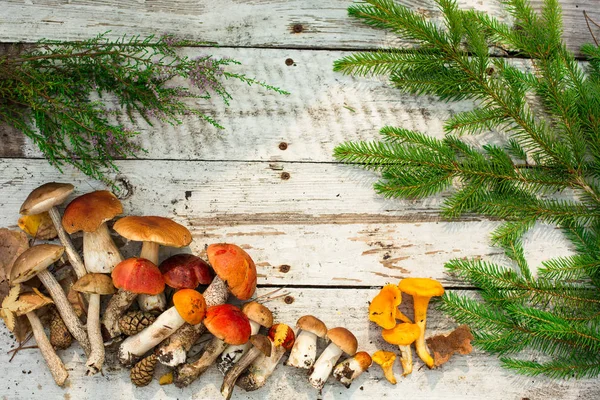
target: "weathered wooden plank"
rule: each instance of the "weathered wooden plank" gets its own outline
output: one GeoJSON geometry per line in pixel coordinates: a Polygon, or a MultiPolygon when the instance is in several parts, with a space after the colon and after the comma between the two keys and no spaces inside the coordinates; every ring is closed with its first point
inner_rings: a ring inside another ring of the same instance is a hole
{"type": "MultiPolygon", "coordinates": [[[[111,29],[114,37],[124,34],[159,34],[166,32],[201,41],[213,41],[225,46],[307,48],[335,48],[339,49],[372,48],[406,45],[392,35],[369,28],[347,17],[347,7],[352,3],[347,0],[286,0],[220,1],[218,7],[210,0],[192,1],[185,0],[169,1],[106,0],[98,1],[38,1],[4,0],[1,12],[0,41],[35,41],[42,38],[74,40],[87,38],[111,29]]],[[[595,1],[562,0],[566,41],[570,48],[576,50],[585,42],[592,41],[581,11],[586,10],[591,17],[600,20],[600,10],[595,1]]],[[[497,1],[459,0],[460,6],[467,9],[473,8],[485,12],[502,20],[507,20],[507,14],[497,1]]],[[[429,17],[438,18],[439,12],[434,1],[399,0],[399,3],[410,7],[429,17]]],[[[533,0],[533,5],[539,10],[544,0],[533,0]]]]}
{"type": "MultiPolygon", "coordinates": [[[[347,390],[331,378],[323,392],[323,399],[344,398],[369,399],[387,398],[436,399],[481,399],[500,400],[529,398],[533,400],[544,399],[560,400],[564,399],[593,398],[600,396],[597,380],[555,381],[543,378],[525,378],[501,369],[496,358],[477,351],[468,356],[458,356],[438,370],[427,370],[417,358],[414,373],[405,379],[400,376],[400,367],[396,363],[395,370],[399,383],[395,387],[386,382],[379,367],[375,365],[347,390]]],[[[84,376],[84,359],[81,352],[71,349],[59,353],[70,370],[70,384],[63,390],[55,386],[38,351],[24,350],[9,364],[7,351],[15,345],[4,326],[0,330],[0,365],[5,366],[3,383],[0,387],[0,396],[9,399],[27,398],[36,399],[64,398],[69,399],[106,398],[121,399],[134,397],[148,399],[173,398],[218,399],[222,376],[213,366],[196,384],[182,390],[172,386],[159,386],[156,380],[146,388],[135,388],[129,381],[129,373],[118,365],[104,368],[104,376],[98,375],[91,377],[84,376]]],[[[288,289],[293,302],[281,298],[267,303],[276,316],[276,320],[293,325],[299,316],[311,313],[319,317],[330,327],[345,326],[356,334],[361,349],[371,353],[378,349],[396,351],[395,347],[382,341],[379,329],[366,319],[368,303],[378,290],[332,289],[288,289]]],[[[267,385],[259,391],[246,393],[236,390],[234,399],[314,399],[318,395],[307,383],[305,372],[280,365],[267,385]]],[[[428,320],[428,335],[448,332],[456,325],[431,307],[428,320]]],[[[273,289],[258,289],[258,294],[263,294],[273,289]]],[[[409,315],[408,300],[403,304],[409,315]]]]}

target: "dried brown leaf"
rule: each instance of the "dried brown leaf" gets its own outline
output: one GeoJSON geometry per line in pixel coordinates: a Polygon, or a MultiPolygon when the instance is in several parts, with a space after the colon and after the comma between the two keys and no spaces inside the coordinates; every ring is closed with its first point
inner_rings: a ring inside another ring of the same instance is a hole
{"type": "Polygon", "coordinates": [[[465,355],[471,353],[472,349],[471,341],[474,339],[470,329],[467,325],[461,325],[449,334],[445,335],[438,335],[427,339],[426,342],[434,358],[435,366],[439,366],[449,361],[449,360],[453,354],[457,353],[465,355]]]}
{"type": "Polygon", "coordinates": [[[6,228],[0,228],[0,282],[7,280],[14,262],[19,255],[29,248],[29,243],[26,234],[22,232],[10,230],[6,228]]]}
{"type": "Polygon", "coordinates": [[[27,234],[39,240],[50,240],[56,238],[58,234],[52,220],[47,212],[39,214],[25,215],[20,217],[18,221],[18,226],[27,234]]]}

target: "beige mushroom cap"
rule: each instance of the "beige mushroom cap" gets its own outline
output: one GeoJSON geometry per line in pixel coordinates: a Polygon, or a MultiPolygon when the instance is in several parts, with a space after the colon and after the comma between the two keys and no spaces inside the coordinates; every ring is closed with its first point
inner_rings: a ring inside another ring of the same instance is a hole
{"type": "Polygon", "coordinates": [[[43,185],[33,190],[23,203],[20,209],[20,214],[28,215],[33,214],[39,214],[48,211],[53,207],[63,203],[66,198],[73,192],[74,188],[73,184],[68,184],[51,182],[43,185]]]}
{"type": "Polygon", "coordinates": [[[116,290],[113,284],[111,277],[107,275],[99,273],[88,273],[78,280],[73,284],[72,289],[82,293],[105,295],[114,294],[116,290]]]}
{"type": "Polygon", "coordinates": [[[72,234],[79,231],[90,232],[96,231],[103,223],[112,219],[123,212],[123,209],[120,201],[114,194],[108,191],[95,191],[78,197],[71,202],[66,208],[63,215],[62,222],[63,227],[67,233],[72,234]]]}
{"type": "Polygon", "coordinates": [[[331,328],[327,333],[327,337],[345,353],[351,356],[355,355],[358,345],[357,339],[350,331],[345,328],[341,327],[331,328]]]}
{"type": "Polygon", "coordinates": [[[261,304],[255,301],[247,303],[243,305],[242,310],[250,320],[255,322],[266,328],[270,328],[273,324],[273,316],[271,312],[268,308],[261,304]]]}
{"type": "Polygon", "coordinates": [[[65,248],[63,246],[48,244],[41,244],[32,247],[23,252],[15,261],[11,270],[10,277],[11,284],[15,284],[24,282],[32,278],[40,272],[46,269],[60,258],[64,252],[65,248]]]}
{"type": "Polygon", "coordinates": [[[28,313],[36,310],[45,306],[53,303],[52,299],[42,294],[38,291],[34,289],[34,292],[28,292],[20,294],[17,303],[17,308],[14,313],[18,316],[24,315],[28,313]]]}
{"type": "Polygon", "coordinates": [[[122,236],[130,240],[157,243],[164,246],[175,247],[183,247],[189,245],[192,240],[191,232],[186,228],[170,219],[156,216],[127,216],[119,220],[114,224],[113,229],[122,236]]]}
{"type": "Polygon", "coordinates": [[[321,338],[326,336],[328,331],[326,325],[319,319],[310,315],[306,315],[299,318],[296,325],[299,329],[310,332],[316,335],[321,338]]]}

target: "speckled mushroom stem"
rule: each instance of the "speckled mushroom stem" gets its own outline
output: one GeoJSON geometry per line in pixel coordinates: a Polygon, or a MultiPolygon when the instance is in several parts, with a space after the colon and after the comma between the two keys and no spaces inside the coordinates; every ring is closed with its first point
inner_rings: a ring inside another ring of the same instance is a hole
{"type": "Polygon", "coordinates": [[[225,349],[228,345],[223,340],[213,337],[213,339],[208,343],[199,359],[194,362],[181,365],[178,369],[174,382],[176,386],[181,388],[189,385],[193,382],[209,368],[214,363],[217,358],[225,349]]]}
{"type": "Polygon", "coordinates": [[[87,330],[91,348],[91,351],[86,363],[87,369],[86,375],[93,375],[101,371],[105,357],[105,352],[99,317],[100,311],[100,294],[91,294],[89,300],[87,326],[87,330]]]}
{"type": "Polygon", "coordinates": [[[61,359],[59,358],[46,335],[42,324],[38,316],[33,311],[26,314],[29,321],[39,349],[42,354],[55,381],[58,386],[63,386],[69,375],[61,359]]]}
{"type": "MultiPolygon", "coordinates": [[[[165,310],[166,306],[166,297],[164,293],[161,293],[157,295],[140,294],[137,298],[138,305],[142,311],[151,312],[161,312],[165,310]]],[[[144,258],[150,261],[156,265],[159,265],[159,244],[152,242],[143,242],[140,254],[140,258],[144,258]]]]}
{"type": "Polygon", "coordinates": [[[221,388],[221,393],[225,399],[229,400],[233,392],[233,389],[238,378],[251,364],[260,354],[264,354],[256,347],[251,345],[251,348],[243,355],[240,358],[229,370],[225,375],[221,388]]]}
{"type": "Polygon", "coordinates": [[[113,295],[110,300],[105,311],[102,322],[109,334],[111,338],[121,335],[121,331],[119,325],[119,320],[136,299],[137,295],[138,294],[120,289],[113,295]]]}
{"type": "MultiPolygon", "coordinates": [[[[220,356],[217,362],[217,367],[221,373],[225,374],[249,351],[252,346],[250,341],[241,345],[229,345],[223,352],[220,356]]],[[[259,332],[261,325],[253,320],[250,320],[251,331],[251,335],[255,335],[259,332]]]]}
{"type": "Polygon", "coordinates": [[[324,386],[335,364],[342,354],[342,350],[335,343],[330,343],[326,349],[321,354],[310,371],[309,382],[312,386],[318,390],[321,390],[324,386]]]}
{"type": "Polygon", "coordinates": [[[281,359],[286,352],[286,349],[282,346],[275,347],[273,343],[271,343],[271,356],[267,358],[264,354],[260,354],[242,375],[237,380],[236,385],[246,391],[254,391],[259,389],[265,385],[266,381],[272,374],[281,359]]]}
{"type": "MultiPolygon", "coordinates": [[[[202,323],[195,325],[191,325],[186,323],[159,346],[156,353],[160,363],[169,366],[174,367],[185,362],[187,358],[187,353],[199,339],[206,329],[202,323]]],[[[207,307],[223,304],[227,301],[229,294],[227,284],[217,276],[203,293],[207,307]]]]}
{"type": "Polygon", "coordinates": [[[62,225],[62,219],[58,210],[56,207],[52,207],[48,212],[52,220],[58,234],[58,236],[62,244],[65,248],[65,250],[67,257],[71,264],[78,278],[81,278],[88,273],[81,258],[79,254],[74,247],[70,238],[65,231],[62,225]]]}
{"type": "Polygon", "coordinates": [[[45,270],[38,272],[37,276],[48,291],[54,302],[60,315],[72,336],[77,340],[85,352],[86,356],[90,356],[91,348],[90,343],[85,328],[77,316],[71,304],[62,289],[59,283],[49,271],[45,270]]]}

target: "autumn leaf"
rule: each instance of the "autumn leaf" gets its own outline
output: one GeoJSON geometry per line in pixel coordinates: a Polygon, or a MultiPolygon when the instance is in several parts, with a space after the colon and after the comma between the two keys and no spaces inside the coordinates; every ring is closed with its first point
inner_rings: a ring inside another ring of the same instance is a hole
{"type": "Polygon", "coordinates": [[[29,248],[29,244],[27,236],[23,232],[15,231],[4,228],[0,228],[0,282],[3,282],[7,280],[11,269],[14,262],[19,255],[29,248]]]}
{"type": "Polygon", "coordinates": [[[467,325],[461,325],[449,334],[447,335],[438,335],[427,339],[426,341],[429,348],[433,355],[435,366],[439,366],[449,361],[449,360],[453,354],[457,353],[465,355],[471,353],[472,349],[471,341],[474,339],[470,329],[467,325]]]}

